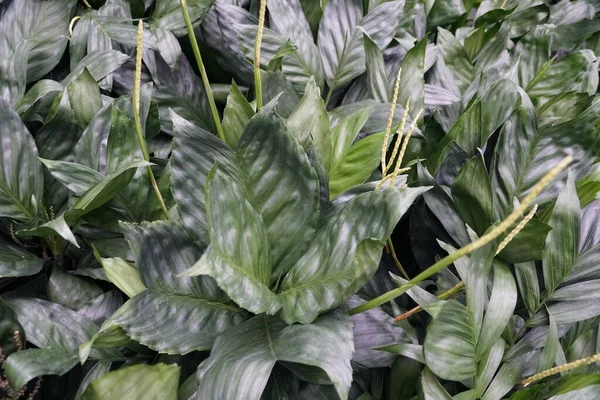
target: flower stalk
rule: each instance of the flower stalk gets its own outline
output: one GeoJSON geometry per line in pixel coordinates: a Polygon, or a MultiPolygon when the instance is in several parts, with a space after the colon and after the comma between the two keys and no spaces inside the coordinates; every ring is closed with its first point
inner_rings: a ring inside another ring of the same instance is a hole
{"type": "Polygon", "coordinates": [[[261,77],[260,72],[260,67],[261,47],[264,28],[265,21],[266,7],[267,0],[260,0],[259,14],[259,18],[257,32],[254,49],[254,74],[255,86],[256,106],[257,112],[263,106],[262,89],[261,77]]]}
{"type": "Polygon", "coordinates": [[[574,160],[573,159],[570,155],[564,158],[543,177],[540,179],[521,203],[506,219],[487,233],[476,240],[442,259],[403,285],[348,311],[351,316],[371,309],[386,303],[401,295],[424,280],[432,276],[451,265],[455,261],[464,256],[486,245],[494,240],[507,230],[520,218],[524,211],[528,208],[547,185],[574,160]]]}
{"type": "MultiPolygon", "coordinates": [[[[134,76],[133,101],[134,117],[134,121],[138,140],[144,161],[149,161],[149,153],[141,124],[140,111],[141,72],[143,48],[143,22],[140,20],[138,24],[137,39],[137,45],[136,64],[134,76]]],[[[161,206],[164,215],[167,220],[170,219],[169,213],[150,166],[146,166],[147,170],[152,186],[161,206]]]]}
{"type": "Polygon", "coordinates": [[[181,7],[186,28],[190,42],[200,73],[204,88],[208,101],[211,113],[218,136],[223,142],[225,139],[220,117],[214,98],[210,84],[207,76],[206,71],[201,55],[196,37],[193,28],[190,16],[187,7],[187,0],[180,0],[181,7]]]}

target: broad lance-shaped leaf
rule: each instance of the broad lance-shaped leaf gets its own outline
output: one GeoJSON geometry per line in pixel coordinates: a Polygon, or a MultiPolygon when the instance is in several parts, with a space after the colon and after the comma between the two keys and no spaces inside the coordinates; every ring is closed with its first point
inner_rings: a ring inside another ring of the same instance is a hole
{"type": "Polygon", "coordinates": [[[271,29],[279,33],[286,38],[288,38],[297,46],[297,50],[292,54],[284,58],[283,63],[283,72],[297,85],[301,87],[306,83],[307,78],[314,79],[319,88],[323,88],[324,84],[324,74],[322,62],[319,50],[314,42],[312,34],[299,0],[275,0],[267,3],[269,11],[271,29]]]}
{"type": "Polygon", "coordinates": [[[0,242],[0,278],[25,276],[34,275],[40,271],[44,265],[45,260],[30,252],[18,246],[4,242],[0,242]]]}
{"type": "Polygon", "coordinates": [[[580,206],[575,186],[574,177],[570,173],[566,186],[558,197],[548,224],[554,228],[547,235],[543,262],[544,280],[547,293],[552,293],[562,282],[574,266],[577,260],[579,245],[579,238],[580,230],[579,226],[580,218],[580,206]]]}
{"type": "Polygon", "coordinates": [[[79,362],[76,353],[52,349],[29,349],[17,352],[8,357],[5,368],[6,374],[14,389],[18,390],[28,382],[34,378],[45,375],[62,375],[68,372],[79,362]]]}
{"type": "Polygon", "coordinates": [[[266,229],[261,217],[244,196],[246,191],[216,165],[208,177],[206,190],[209,200],[207,211],[210,229],[210,245],[198,262],[185,272],[185,275],[192,276],[204,274],[212,276],[223,290],[240,306],[254,313],[268,312],[272,314],[278,311],[281,305],[277,297],[269,288],[272,266],[272,261],[266,229]]]}
{"type": "Polygon", "coordinates": [[[41,164],[37,159],[38,152],[34,140],[18,115],[4,98],[0,97],[0,139],[3,144],[0,154],[0,215],[22,221],[27,221],[34,217],[36,211],[32,199],[33,195],[39,202],[43,194],[43,175],[41,164]]]}
{"type": "Polygon", "coordinates": [[[244,96],[234,81],[232,81],[231,89],[227,98],[227,103],[223,113],[223,128],[225,141],[232,149],[236,148],[246,126],[254,114],[254,110],[248,101],[244,96]]]}
{"type": "Polygon", "coordinates": [[[313,146],[319,153],[322,163],[326,170],[329,170],[332,147],[332,139],[330,133],[330,123],[327,111],[319,89],[314,79],[310,79],[307,84],[304,91],[304,95],[287,119],[286,123],[300,145],[307,151],[313,146]]]}
{"type": "Polygon", "coordinates": [[[142,283],[147,289],[137,294],[120,308],[111,318],[104,323],[98,335],[81,347],[80,355],[84,360],[89,350],[97,341],[101,347],[104,339],[114,338],[113,345],[120,345],[124,337],[119,334],[119,327],[129,337],[157,351],[172,354],[182,354],[197,350],[206,350],[210,348],[215,337],[220,333],[245,319],[247,314],[233,305],[212,278],[204,276],[194,277],[177,277],[180,273],[193,264],[201,255],[200,249],[195,245],[182,225],[172,221],[159,221],[152,223],[132,224],[122,223],[121,226],[133,253],[142,283]]]}
{"type": "Polygon", "coordinates": [[[225,169],[230,173],[235,173],[237,167],[233,162],[233,153],[231,149],[214,135],[194,125],[172,112],[171,116],[175,135],[173,152],[171,157],[172,173],[171,179],[173,196],[183,224],[190,233],[203,244],[209,244],[206,209],[205,186],[209,172],[216,162],[221,168],[225,169]]]}
{"type": "Polygon", "coordinates": [[[30,46],[26,68],[28,82],[33,82],[40,79],[49,72],[57,65],[61,58],[67,43],[68,23],[75,0],[63,0],[48,2],[40,0],[15,0],[7,4],[1,18],[0,29],[0,59],[4,59],[20,46],[30,46]]]}
{"type": "MultiPolygon", "coordinates": [[[[64,374],[77,363],[77,350],[79,345],[93,337],[98,328],[95,324],[77,312],[55,303],[44,300],[32,298],[14,298],[6,302],[14,311],[27,336],[27,341],[40,348],[13,353],[7,360],[7,371],[14,386],[22,384],[37,376],[48,374],[64,374]]],[[[93,350],[90,355],[95,359],[117,358],[121,356],[119,352],[103,350],[93,350]]]]}
{"type": "Polygon", "coordinates": [[[177,392],[179,384],[180,369],[176,364],[168,365],[160,363],[153,365],[140,364],[121,368],[111,372],[97,379],[90,384],[82,396],[80,400],[146,400],[157,399],[166,400],[178,400],[177,392]]]}
{"type": "MultiPolygon", "coordinates": [[[[379,240],[381,248],[391,233],[395,225],[417,197],[428,190],[428,186],[419,188],[390,188],[363,193],[338,206],[321,221],[320,228],[316,233],[310,246],[303,256],[283,279],[279,296],[283,304],[282,317],[288,323],[298,322],[311,323],[318,314],[342,304],[343,300],[353,293],[346,293],[354,281],[372,275],[378,266],[378,260],[357,252],[361,242],[379,240]],[[357,260],[369,260],[367,265],[357,266],[357,260]]],[[[372,246],[367,246],[360,251],[372,251],[372,246]]]]}
{"type": "Polygon", "coordinates": [[[271,102],[265,106],[250,121],[239,143],[236,153],[236,161],[242,171],[243,182],[247,191],[247,199],[261,217],[266,230],[273,266],[271,281],[275,280],[290,269],[302,254],[314,232],[319,209],[319,182],[315,171],[310,164],[308,157],[287,128],[282,120],[275,112],[276,102],[271,102]]]}
{"type": "Polygon", "coordinates": [[[318,32],[318,46],[322,57],[326,80],[331,90],[348,83],[365,71],[365,54],[363,46],[363,32],[367,34],[380,49],[385,49],[393,37],[399,20],[399,16],[402,10],[401,2],[394,1],[381,4],[363,18],[362,2],[357,0],[348,1],[340,0],[327,1],[318,32]]]}
{"type": "Polygon", "coordinates": [[[260,399],[275,363],[279,362],[296,373],[300,373],[308,367],[316,367],[325,373],[318,376],[320,383],[324,380],[332,382],[340,399],[347,399],[352,379],[352,370],[350,364],[353,350],[352,323],[345,312],[339,309],[319,317],[312,325],[287,325],[284,321],[264,315],[260,315],[230,329],[218,337],[208,359],[202,363],[198,370],[199,385],[197,395],[197,399],[260,399]]]}

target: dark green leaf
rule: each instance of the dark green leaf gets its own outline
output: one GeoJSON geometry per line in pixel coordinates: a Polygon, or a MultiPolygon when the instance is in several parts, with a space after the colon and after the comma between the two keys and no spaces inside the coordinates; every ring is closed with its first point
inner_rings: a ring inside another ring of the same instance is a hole
{"type": "Polygon", "coordinates": [[[44,267],[45,260],[30,252],[15,245],[4,242],[0,242],[0,278],[35,275],[44,267]]]}

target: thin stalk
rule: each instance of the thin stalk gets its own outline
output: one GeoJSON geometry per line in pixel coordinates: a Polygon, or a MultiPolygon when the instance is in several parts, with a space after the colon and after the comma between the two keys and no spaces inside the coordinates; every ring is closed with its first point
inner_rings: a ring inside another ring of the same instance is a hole
{"type": "MultiPolygon", "coordinates": [[[[536,203],[530,211],[523,219],[506,237],[501,243],[496,251],[496,255],[500,253],[518,234],[524,227],[532,218],[537,210],[538,207],[536,203]]],[[[446,299],[451,296],[460,291],[465,285],[463,281],[460,281],[459,283],[447,291],[444,292],[437,296],[440,299],[446,299]]],[[[421,306],[417,306],[405,313],[395,318],[396,321],[400,321],[409,317],[416,313],[420,312],[423,308],[421,306]]]]}
{"type": "Polygon", "coordinates": [[[490,231],[473,242],[459,249],[453,253],[442,259],[403,285],[348,311],[350,315],[352,315],[366,311],[386,303],[401,295],[424,280],[432,276],[447,267],[460,258],[486,245],[494,240],[512,226],[519,218],[546,186],[574,159],[570,155],[564,158],[543,177],[537,183],[523,200],[519,206],[502,222],[490,231]]]}
{"type": "Polygon", "coordinates": [[[405,279],[409,280],[410,279],[407,273],[404,269],[397,257],[392,240],[390,239],[392,238],[388,238],[387,242],[390,252],[395,264],[405,279]]]}
{"type": "Polygon", "coordinates": [[[266,6],[267,0],[260,0],[259,14],[259,18],[257,32],[254,49],[254,77],[255,83],[256,105],[257,111],[263,106],[262,91],[262,86],[260,72],[260,63],[261,47],[262,39],[264,28],[265,20],[266,6]]]}
{"type": "Polygon", "coordinates": [[[527,378],[521,382],[522,385],[527,386],[534,382],[550,376],[555,374],[565,372],[577,368],[581,366],[588,365],[600,361],[600,354],[595,354],[591,356],[583,359],[581,359],[543,371],[527,378]]]}
{"type": "MultiPolygon", "coordinates": [[[[138,140],[144,161],[149,161],[149,155],[141,124],[140,113],[140,101],[141,79],[142,56],[143,52],[143,22],[140,20],[138,24],[137,41],[136,67],[134,77],[133,100],[135,126],[138,140]]],[[[147,171],[152,185],[160,204],[166,219],[169,220],[169,213],[163,198],[158,187],[155,177],[150,166],[147,166],[147,171]]]]}
{"type": "Polygon", "coordinates": [[[326,97],[325,102],[325,107],[327,107],[330,100],[332,96],[333,90],[333,88],[330,88],[326,97]]]}
{"type": "Polygon", "coordinates": [[[224,134],[220,118],[214,98],[200,52],[189,14],[187,8],[187,0],[180,0],[184,20],[192,48],[201,77],[206,94],[213,119],[217,132],[219,138],[224,141],[224,134]]]}
{"type": "MultiPolygon", "coordinates": [[[[438,299],[444,300],[453,296],[459,293],[463,289],[465,285],[463,281],[461,281],[450,289],[444,292],[437,296],[438,299]]],[[[412,309],[396,317],[394,321],[401,321],[408,318],[413,315],[421,311],[423,307],[417,306],[412,309]]]]}

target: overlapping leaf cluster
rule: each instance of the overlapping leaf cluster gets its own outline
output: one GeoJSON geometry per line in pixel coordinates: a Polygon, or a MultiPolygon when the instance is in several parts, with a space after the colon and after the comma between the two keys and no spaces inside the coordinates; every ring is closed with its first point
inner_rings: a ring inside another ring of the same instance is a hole
{"type": "Polygon", "coordinates": [[[346,0],[266,0],[266,25],[259,35],[259,1],[151,0],[0,0],[0,393],[0,398],[87,399],[502,399],[595,398],[600,396],[600,374],[588,363],[525,388],[520,382],[531,375],[597,354],[599,326],[600,238],[596,228],[599,212],[600,100],[597,96],[600,28],[594,1],[346,0]],[[514,210],[542,177],[567,155],[575,159],[535,200],[538,207],[509,243],[506,233],[380,307],[370,303],[491,230],[514,210]],[[260,79],[256,80],[253,58],[258,33],[260,46],[260,79]],[[136,89],[136,53],[142,58],[141,87],[136,89]],[[216,100],[219,120],[214,120],[210,97],[216,100]],[[186,25],[181,7],[189,11],[191,27],[186,25]],[[201,48],[187,34],[192,26],[201,48]],[[210,86],[199,77],[206,67],[210,86]]]}

